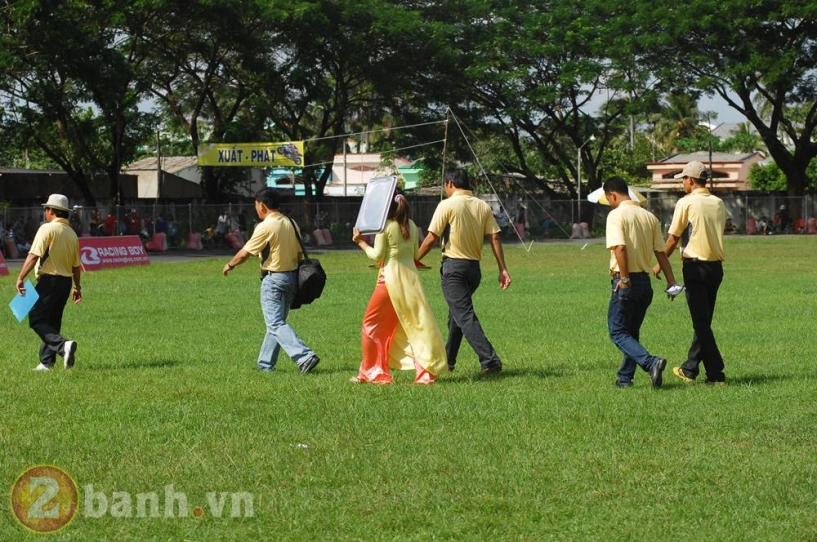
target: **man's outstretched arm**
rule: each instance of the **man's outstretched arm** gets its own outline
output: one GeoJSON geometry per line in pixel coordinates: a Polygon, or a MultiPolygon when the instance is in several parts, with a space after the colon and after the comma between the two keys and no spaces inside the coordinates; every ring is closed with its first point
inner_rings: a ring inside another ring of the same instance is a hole
{"type": "Polygon", "coordinates": [[[504,253],[498,233],[490,234],[490,241],[493,253],[499,268],[499,285],[503,290],[508,288],[511,283],[511,278],[507,270],[504,258],[504,253]]]}
{"type": "Polygon", "coordinates": [[[439,236],[432,232],[428,232],[419,249],[417,259],[422,260],[423,258],[439,240],[439,236]]]}

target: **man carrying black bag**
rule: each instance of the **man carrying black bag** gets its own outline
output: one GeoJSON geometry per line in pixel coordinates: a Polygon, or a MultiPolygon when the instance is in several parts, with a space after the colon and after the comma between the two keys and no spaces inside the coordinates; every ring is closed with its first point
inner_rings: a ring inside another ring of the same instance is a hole
{"type": "Polygon", "coordinates": [[[224,267],[222,272],[225,276],[237,266],[245,262],[252,256],[259,256],[261,263],[261,286],[260,299],[267,330],[259,355],[257,369],[264,371],[274,371],[281,347],[299,367],[301,373],[309,373],[319,364],[319,357],[307,347],[286,320],[288,314],[298,289],[298,264],[303,256],[299,241],[300,233],[292,221],[279,212],[281,196],[275,189],[265,188],[255,193],[255,208],[261,222],[257,225],[250,240],[243,247],[224,267]]]}

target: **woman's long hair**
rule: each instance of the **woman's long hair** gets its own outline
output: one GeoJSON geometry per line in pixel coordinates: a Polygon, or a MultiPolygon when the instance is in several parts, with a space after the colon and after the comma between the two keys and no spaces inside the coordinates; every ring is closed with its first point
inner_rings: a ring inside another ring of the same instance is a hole
{"type": "Polygon", "coordinates": [[[410,209],[408,201],[402,193],[397,193],[393,199],[390,208],[388,218],[396,221],[400,226],[402,236],[404,240],[408,240],[410,236],[409,224],[410,214],[410,209]]]}

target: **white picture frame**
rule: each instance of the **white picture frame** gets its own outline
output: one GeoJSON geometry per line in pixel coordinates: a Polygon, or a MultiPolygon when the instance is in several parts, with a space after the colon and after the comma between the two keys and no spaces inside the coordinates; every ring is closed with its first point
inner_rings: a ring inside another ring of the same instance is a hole
{"type": "Polygon", "coordinates": [[[398,180],[396,176],[372,178],[367,185],[355,225],[362,234],[372,234],[382,232],[385,226],[389,209],[395,194],[398,180]]]}

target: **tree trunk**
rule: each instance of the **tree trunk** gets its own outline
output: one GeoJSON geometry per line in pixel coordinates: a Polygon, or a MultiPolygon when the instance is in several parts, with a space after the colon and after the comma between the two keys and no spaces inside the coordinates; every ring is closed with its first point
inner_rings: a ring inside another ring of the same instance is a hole
{"type": "Polygon", "coordinates": [[[83,206],[94,207],[96,206],[95,198],[90,188],[89,178],[81,171],[74,171],[69,173],[69,176],[79,189],[83,196],[83,206]]]}

